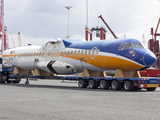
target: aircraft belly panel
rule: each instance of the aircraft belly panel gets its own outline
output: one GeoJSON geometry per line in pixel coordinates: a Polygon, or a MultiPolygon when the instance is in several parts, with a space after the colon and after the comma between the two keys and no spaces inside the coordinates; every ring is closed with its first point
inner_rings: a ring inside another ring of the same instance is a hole
{"type": "Polygon", "coordinates": [[[34,60],[32,59],[27,59],[23,58],[21,59],[17,59],[16,64],[16,66],[20,67],[20,68],[29,70],[33,70],[35,65],[34,64],[34,60]]]}

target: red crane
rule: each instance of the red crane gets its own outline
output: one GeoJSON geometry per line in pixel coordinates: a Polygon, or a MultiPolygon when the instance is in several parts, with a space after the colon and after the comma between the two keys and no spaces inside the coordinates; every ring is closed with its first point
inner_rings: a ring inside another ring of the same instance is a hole
{"type": "MultiPolygon", "coordinates": [[[[90,41],[92,41],[92,31],[97,31],[97,34],[100,30],[100,40],[104,40],[106,37],[106,31],[103,27],[99,28],[93,28],[90,30],[87,26],[85,30],[86,30],[86,41],[88,41],[88,34],[90,34],[90,41]]],[[[105,21],[102,16],[101,14],[98,18],[102,18],[101,19],[107,27],[111,33],[114,37],[116,40],[118,38],[111,29],[105,21]]]]}
{"type": "Polygon", "coordinates": [[[101,19],[107,27],[111,33],[114,37],[116,40],[118,38],[111,29],[105,21],[102,16],[101,14],[98,18],[102,18],[101,19]]]}
{"type": "MultiPolygon", "coordinates": [[[[2,39],[2,4],[3,6],[2,0],[0,0],[0,30],[1,34],[0,35],[0,39],[2,39]]],[[[4,50],[8,49],[7,48],[6,35],[5,30],[4,32],[4,50]]]]}
{"type": "Polygon", "coordinates": [[[157,40],[157,36],[160,36],[160,33],[157,33],[160,22],[160,18],[159,18],[156,28],[155,33],[153,28],[151,28],[151,30],[152,40],[151,38],[148,42],[148,48],[153,52],[154,52],[157,57],[157,60],[156,67],[160,68],[160,62],[159,58],[160,54],[159,45],[159,40],[157,40]]]}

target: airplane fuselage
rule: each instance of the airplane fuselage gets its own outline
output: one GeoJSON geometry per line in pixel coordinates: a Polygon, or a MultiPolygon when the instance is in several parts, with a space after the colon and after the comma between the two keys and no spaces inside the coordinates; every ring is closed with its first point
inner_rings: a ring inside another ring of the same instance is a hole
{"type": "Polygon", "coordinates": [[[40,69],[45,71],[47,72],[59,74],[70,74],[82,72],[83,69],[88,69],[94,71],[99,71],[112,70],[121,69],[125,71],[130,71],[139,70],[144,68],[151,67],[156,62],[156,58],[154,54],[149,50],[148,49],[143,47],[141,43],[138,40],[134,39],[122,39],[112,40],[90,41],[75,40],[61,39],[56,39],[54,40],[49,42],[42,46],[25,46],[11,49],[4,51],[3,55],[3,59],[4,59],[12,64],[17,67],[28,70],[40,69]]]}

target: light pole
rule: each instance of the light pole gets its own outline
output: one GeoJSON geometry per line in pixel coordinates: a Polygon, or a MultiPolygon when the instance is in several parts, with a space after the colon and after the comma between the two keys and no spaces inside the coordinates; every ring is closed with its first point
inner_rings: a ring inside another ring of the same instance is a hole
{"type": "Polygon", "coordinates": [[[65,38],[69,38],[70,37],[69,34],[69,10],[70,8],[71,10],[72,6],[66,6],[65,8],[69,9],[68,10],[68,36],[65,38]]]}
{"type": "Polygon", "coordinates": [[[1,55],[4,51],[4,0],[2,0],[2,46],[1,50],[2,48],[2,52],[1,55]]]}
{"type": "Polygon", "coordinates": [[[86,28],[88,28],[88,0],[86,0],[86,28]]]}

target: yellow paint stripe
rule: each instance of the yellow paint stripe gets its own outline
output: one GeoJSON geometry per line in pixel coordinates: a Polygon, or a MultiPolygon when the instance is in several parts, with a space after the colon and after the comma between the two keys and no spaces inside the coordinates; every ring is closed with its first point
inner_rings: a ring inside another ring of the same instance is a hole
{"type": "Polygon", "coordinates": [[[9,55],[2,55],[2,57],[15,57],[19,55],[17,54],[13,54],[9,55]]]}
{"type": "MultiPolygon", "coordinates": [[[[79,55],[77,54],[71,55],[70,52],[68,56],[66,53],[65,57],[77,60],[80,60],[80,58],[84,58],[82,62],[88,63],[94,66],[98,67],[102,69],[115,69],[119,68],[117,69],[128,70],[132,70],[141,69],[143,66],[132,62],[124,59],[108,56],[96,55],[92,56],[91,54],[85,54],[87,55],[83,54],[84,55],[79,54],[79,55]]],[[[13,54],[9,55],[2,55],[2,57],[12,57],[16,56],[15,57],[19,55],[17,54],[13,54]]],[[[64,54],[61,56],[64,57],[64,54]]],[[[42,53],[41,54],[42,56],[42,53]]]]}
{"type": "Polygon", "coordinates": [[[117,69],[118,66],[119,69],[126,70],[134,70],[141,69],[143,66],[132,62],[124,59],[108,56],[96,55],[93,57],[89,54],[86,55],[82,54],[84,55],[79,54],[81,55],[76,54],[75,56],[74,54],[74,58],[72,55],[66,55],[65,57],[71,58],[73,59],[80,60],[80,58],[84,58],[84,62],[83,60],[82,62],[88,63],[94,66],[98,67],[102,69],[117,69]],[[103,66],[107,66],[107,68],[105,67],[103,66]]]}
{"type": "Polygon", "coordinates": [[[159,85],[157,84],[147,84],[147,87],[159,87],[159,85]]]}

